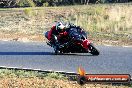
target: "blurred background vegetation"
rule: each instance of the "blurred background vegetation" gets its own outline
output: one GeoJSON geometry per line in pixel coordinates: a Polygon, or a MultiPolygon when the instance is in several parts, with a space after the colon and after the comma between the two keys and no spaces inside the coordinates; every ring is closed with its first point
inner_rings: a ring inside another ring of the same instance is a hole
{"type": "MultiPolygon", "coordinates": [[[[18,36],[19,33],[19,35],[27,37],[27,35],[29,35],[40,36],[36,39],[42,41],[43,37],[43,33],[50,29],[56,20],[57,21],[63,19],[64,21],[68,21],[84,28],[88,33],[89,38],[94,39],[93,41],[100,42],[98,41],[104,42],[102,41],[106,42],[106,40],[110,40],[115,41],[116,45],[123,43],[127,44],[132,45],[132,3],[127,3],[132,1],[132,0],[0,0],[0,7],[4,7],[0,9],[0,35],[4,34],[10,34],[12,38],[14,38],[13,34],[18,36]],[[121,42],[116,42],[116,41],[120,41],[121,42]]],[[[32,37],[28,39],[34,40],[34,38],[32,37]]],[[[2,38],[4,38],[8,37],[4,35],[4,37],[2,38]]]]}
{"type": "Polygon", "coordinates": [[[0,7],[33,7],[38,6],[39,7],[44,6],[48,7],[46,6],[57,6],[72,5],[83,5],[90,4],[105,3],[124,3],[131,2],[132,0],[0,0],[0,7]]]}
{"type": "MultiPolygon", "coordinates": [[[[95,4],[89,5],[81,5],[69,6],[49,7],[40,7],[16,8],[12,8],[0,9],[0,29],[1,33],[14,34],[14,35],[19,33],[23,35],[23,34],[28,35],[39,35],[42,37],[38,39],[42,39],[43,37],[43,33],[50,29],[54,23],[54,22],[59,20],[61,19],[65,21],[68,21],[75,24],[76,25],[80,26],[85,29],[88,33],[89,38],[93,39],[98,42],[99,41],[103,41],[103,39],[106,43],[106,40],[120,41],[122,43],[129,43],[131,46],[132,42],[132,15],[131,17],[132,11],[132,7],[131,3],[129,4],[99,4],[93,5],[95,4]]],[[[34,37],[30,38],[33,39],[33,38],[34,37]]],[[[6,37],[5,35],[4,38],[6,37]]]]}

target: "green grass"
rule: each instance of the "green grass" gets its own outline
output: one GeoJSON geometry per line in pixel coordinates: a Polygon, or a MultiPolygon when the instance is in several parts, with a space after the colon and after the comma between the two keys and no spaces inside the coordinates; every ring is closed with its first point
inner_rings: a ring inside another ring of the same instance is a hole
{"type": "MultiPolygon", "coordinates": [[[[31,86],[37,88],[45,87],[48,88],[56,88],[54,87],[61,88],[59,87],[64,88],[80,88],[80,87],[75,81],[70,80],[69,81],[67,77],[60,73],[53,72],[49,73],[43,72],[34,71],[24,70],[12,69],[4,68],[0,68],[0,82],[1,82],[0,86],[3,87],[1,86],[8,88],[6,87],[11,87],[13,88],[17,86],[18,87],[22,87],[23,85],[23,88],[30,88],[31,86]],[[59,84],[60,83],[62,84],[59,84]]],[[[98,87],[105,88],[130,88],[132,85],[130,84],[126,85],[118,84],[113,85],[111,84],[99,84],[93,83],[95,84],[90,83],[86,84],[82,86],[81,87],[83,88],[90,87],[94,88],[98,87]]]]}
{"type": "Polygon", "coordinates": [[[12,69],[2,68],[0,70],[0,78],[6,78],[4,77],[13,78],[15,77],[20,78],[33,78],[37,77],[43,79],[44,78],[48,78],[61,79],[66,79],[66,78],[63,74],[52,72],[48,73],[44,72],[33,71],[21,70],[12,69]]]}

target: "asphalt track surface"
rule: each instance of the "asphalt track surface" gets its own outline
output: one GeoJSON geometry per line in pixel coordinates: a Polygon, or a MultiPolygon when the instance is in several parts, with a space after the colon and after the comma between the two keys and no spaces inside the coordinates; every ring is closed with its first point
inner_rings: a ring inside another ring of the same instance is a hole
{"type": "Polygon", "coordinates": [[[56,71],[73,72],[77,72],[78,67],[80,66],[84,68],[88,74],[108,74],[112,73],[117,74],[131,74],[132,76],[132,47],[127,47],[105,46],[96,46],[100,51],[101,54],[98,56],[92,56],[92,55],[87,53],[79,54],[72,54],[58,55],[54,55],[54,52],[52,48],[46,45],[46,43],[40,42],[34,42],[26,43],[10,41],[0,41],[0,67],[20,68],[29,69],[47,70],[51,71],[56,71]]]}

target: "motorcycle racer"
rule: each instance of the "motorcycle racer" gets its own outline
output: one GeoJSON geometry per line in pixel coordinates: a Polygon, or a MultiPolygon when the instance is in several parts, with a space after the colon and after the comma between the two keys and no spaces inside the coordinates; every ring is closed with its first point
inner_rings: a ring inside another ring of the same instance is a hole
{"type": "Polygon", "coordinates": [[[55,54],[71,53],[91,53],[93,55],[99,55],[99,52],[94,46],[87,38],[87,34],[85,30],[82,28],[79,27],[81,26],[77,26],[71,23],[65,24],[61,22],[56,22],[56,24],[52,26],[52,27],[49,32],[48,30],[45,34],[45,36],[49,41],[46,43],[50,46],[54,48],[55,54]]]}
{"type": "Polygon", "coordinates": [[[66,26],[61,22],[56,22],[52,27],[49,32],[48,30],[45,34],[45,37],[51,42],[49,42],[52,46],[52,47],[56,48],[60,48],[63,47],[63,44],[60,44],[59,39],[61,39],[61,37],[66,36],[67,36],[67,32],[64,30],[66,30],[66,26]]]}

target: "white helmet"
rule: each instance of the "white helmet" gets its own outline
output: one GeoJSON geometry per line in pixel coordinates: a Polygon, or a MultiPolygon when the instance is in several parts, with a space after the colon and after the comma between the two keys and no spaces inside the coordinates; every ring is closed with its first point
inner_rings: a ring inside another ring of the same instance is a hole
{"type": "Polygon", "coordinates": [[[64,30],[65,26],[62,22],[57,22],[56,26],[56,30],[59,30],[57,31],[62,32],[64,30]]]}

